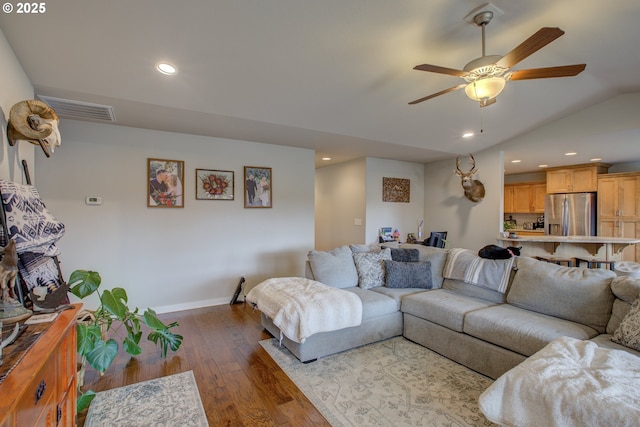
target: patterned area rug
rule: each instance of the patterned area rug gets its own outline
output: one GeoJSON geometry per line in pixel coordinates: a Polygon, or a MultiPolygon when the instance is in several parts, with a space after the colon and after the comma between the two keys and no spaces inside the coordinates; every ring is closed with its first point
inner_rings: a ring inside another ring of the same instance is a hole
{"type": "Polygon", "coordinates": [[[207,419],[200,397],[195,379],[192,370],[178,374],[163,377],[97,393],[96,397],[90,405],[84,427],[113,426],[133,427],[138,426],[208,426],[207,419]]]}
{"type": "Polygon", "coordinates": [[[277,363],[333,426],[495,426],[481,414],[477,404],[478,396],[494,381],[401,337],[391,339],[323,358],[311,363],[303,364],[284,347],[279,348],[276,338],[259,342],[277,363]]]}

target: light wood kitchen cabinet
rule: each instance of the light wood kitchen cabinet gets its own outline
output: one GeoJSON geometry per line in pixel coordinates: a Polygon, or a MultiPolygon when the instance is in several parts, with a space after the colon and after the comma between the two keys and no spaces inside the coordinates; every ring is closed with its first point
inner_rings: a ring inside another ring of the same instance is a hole
{"type": "Polygon", "coordinates": [[[49,326],[30,325],[17,340],[30,340],[29,334],[40,334],[34,344],[26,350],[20,350],[23,346],[18,344],[4,348],[5,362],[18,360],[0,384],[0,427],[40,426],[76,426],[76,399],[77,395],[76,372],[76,331],[75,327],[76,317],[81,305],[75,305],[72,309],[61,312],[49,326]],[[10,355],[11,351],[25,353],[10,355]]]}
{"type": "Polygon", "coordinates": [[[513,211],[513,202],[514,190],[513,186],[509,185],[505,185],[504,188],[504,212],[507,213],[512,213],[513,211]]]}
{"type": "Polygon", "coordinates": [[[546,193],[546,183],[520,183],[518,184],[507,184],[504,188],[504,213],[544,213],[544,201],[546,193]]]}
{"type": "Polygon", "coordinates": [[[567,167],[547,169],[546,174],[546,190],[548,194],[561,193],[586,192],[593,192],[597,191],[598,184],[597,180],[598,174],[606,174],[610,165],[605,164],[579,165],[567,167]]]}
{"type": "MultiPolygon", "coordinates": [[[[598,176],[598,235],[608,237],[640,237],[640,173],[622,173],[598,176]]],[[[622,255],[622,260],[640,262],[640,249],[637,244],[625,248],[622,255]]]]}
{"type": "Polygon", "coordinates": [[[539,213],[544,213],[545,207],[545,197],[547,193],[547,188],[546,183],[541,183],[539,184],[535,184],[531,186],[531,190],[532,194],[531,196],[532,204],[532,212],[539,213]]]}

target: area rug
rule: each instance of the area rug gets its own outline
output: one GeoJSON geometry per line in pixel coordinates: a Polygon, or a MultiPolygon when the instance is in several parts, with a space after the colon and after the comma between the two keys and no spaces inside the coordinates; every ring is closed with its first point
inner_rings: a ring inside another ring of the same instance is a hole
{"type": "Polygon", "coordinates": [[[264,340],[259,342],[284,371],[322,414],[334,427],[351,426],[495,426],[481,414],[477,404],[478,396],[494,381],[402,337],[398,337],[323,358],[311,363],[303,364],[275,339],[264,340]]]}
{"type": "Polygon", "coordinates": [[[114,389],[98,392],[96,398],[91,402],[85,423],[85,427],[107,426],[111,427],[120,426],[134,427],[143,426],[208,426],[207,418],[200,397],[195,379],[192,370],[182,373],[150,380],[114,389]]]}

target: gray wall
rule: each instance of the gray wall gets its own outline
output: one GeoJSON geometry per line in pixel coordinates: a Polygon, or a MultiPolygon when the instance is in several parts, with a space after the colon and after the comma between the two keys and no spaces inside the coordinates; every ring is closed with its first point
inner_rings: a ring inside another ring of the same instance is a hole
{"type": "Polygon", "coordinates": [[[106,287],[121,286],[128,290],[131,306],[155,307],[162,312],[229,302],[242,273],[247,275],[248,289],[266,278],[284,276],[303,275],[305,255],[314,245],[314,154],[312,150],[107,125],[65,120],[61,127],[64,142],[50,159],[37,158],[38,188],[49,209],[66,225],[66,234],[59,243],[64,270],[67,274],[76,269],[88,269],[100,272],[106,287]],[[184,209],[147,208],[147,157],[185,161],[184,209]],[[195,200],[195,168],[235,171],[235,201],[195,200]],[[244,191],[243,166],[272,167],[272,208],[244,209],[244,191]],[[104,202],[99,207],[85,204],[86,196],[100,196],[104,202]]]}
{"type": "MultiPolygon", "coordinates": [[[[3,33],[0,30],[0,77],[0,107],[1,111],[0,118],[1,130],[0,140],[2,144],[0,148],[0,179],[25,183],[21,161],[26,160],[31,169],[31,175],[35,180],[35,172],[33,168],[35,150],[33,145],[27,142],[22,142],[12,147],[8,144],[6,132],[11,107],[16,103],[25,100],[34,99],[34,90],[27,76],[16,58],[3,33]]],[[[40,155],[44,155],[40,149],[38,149],[40,155]]]]}
{"type": "Polygon", "coordinates": [[[488,244],[495,244],[498,233],[501,229],[502,221],[503,197],[503,152],[496,150],[489,149],[474,154],[478,171],[474,177],[484,184],[486,194],[484,200],[478,203],[472,202],[465,197],[459,177],[454,172],[456,166],[455,159],[451,159],[427,164],[425,168],[425,190],[424,203],[425,233],[427,238],[430,231],[448,231],[446,248],[454,248],[458,247],[477,250],[488,244]]]}

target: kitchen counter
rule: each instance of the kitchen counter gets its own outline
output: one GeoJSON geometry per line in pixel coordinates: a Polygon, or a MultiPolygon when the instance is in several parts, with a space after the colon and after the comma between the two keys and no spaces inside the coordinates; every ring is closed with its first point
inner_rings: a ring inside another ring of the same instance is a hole
{"type": "Polygon", "coordinates": [[[524,235],[515,237],[506,237],[500,236],[497,238],[498,244],[503,247],[510,246],[522,247],[521,251],[521,255],[528,256],[550,256],[592,258],[600,259],[604,261],[619,261],[621,251],[629,245],[640,243],[640,238],[602,237],[604,236],[562,236],[544,235],[538,236],[524,235]]]}
{"type": "Polygon", "coordinates": [[[518,236],[543,236],[544,234],[544,229],[540,228],[541,229],[525,229],[520,227],[516,227],[518,228],[508,230],[511,232],[515,232],[518,236]]]}

